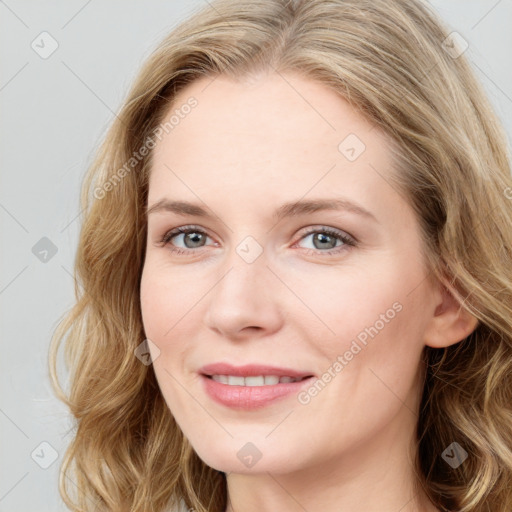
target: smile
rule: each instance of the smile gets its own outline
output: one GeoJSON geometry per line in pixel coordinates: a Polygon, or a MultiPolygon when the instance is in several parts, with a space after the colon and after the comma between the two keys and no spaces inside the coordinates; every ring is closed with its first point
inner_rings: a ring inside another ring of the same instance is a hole
{"type": "Polygon", "coordinates": [[[302,380],[306,377],[300,378],[296,378],[289,376],[266,375],[256,376],[247,376],[247,377],[231,375],[211,375],[210,378],[217,382],[233,386],[246,386],[250,387],[275,385],[281,383],[288,383],[297,382],[302,380]]]}

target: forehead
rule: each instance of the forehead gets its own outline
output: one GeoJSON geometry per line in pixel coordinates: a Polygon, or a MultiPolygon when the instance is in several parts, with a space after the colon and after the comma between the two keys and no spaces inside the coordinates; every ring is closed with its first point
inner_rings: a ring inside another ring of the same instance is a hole
{"type": "Polygon", "coordinates": [[[192,201],[202,197],[223,202],[230,200],[241,205],[251,204],[264,208],[271,202],[275,204],[308,196],[312,197],[341,195],[383,211],[393,202],[397,206],[398,194],[386,180],[393,167],[388,137],[364,117],[339,95],[323,84],[296,74],[272,74],[261,76],[249,82],[237,82],[223,76],[201,78],[180,91],[164,118],[164,122],[174,116],[173,126],[154,149],[148,203],[152,203],[167,195],[192,201]],[[194,98],[195,108],[181,108],[194,98]]]}
{"type": "Polygon", "coordinates": [[[216,143],[234,141],[243,146],[222,147],[222,156],[228,158],[236,153],[263,156],[263,149],[275,148],[274,156],[279,155],[295,156],[302,158],[321,146],[326,155],[336,159],[341,156],[338,145],[349,135],[353,135],[352,140],[359,141],[357,149],[372,147],[379,150],[386,144],[385,135],[376,130],[374,125],[365,119],[337,93],[323,84],[297,74],[274,74],[262,75],[249,81],[238,82],[223,76],[202,78],[189,85],[176,96],[164,119],[172,117],[178,122],[169,134],[178,147],[182,143],[212,150],[216,143]],[[186,104],[193,97],[198,105],[193,109],[185,109],[186,104]],[[181,108],[190,112],[177,118],[181,108]]]}

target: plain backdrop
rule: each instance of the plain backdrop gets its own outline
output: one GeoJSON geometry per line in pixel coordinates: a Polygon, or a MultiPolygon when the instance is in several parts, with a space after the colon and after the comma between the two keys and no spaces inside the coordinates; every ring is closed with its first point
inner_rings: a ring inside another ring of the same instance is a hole
{"type": "MultiPolygon", "coordinates": [[[[58,469],[71,435],[72,422],[67,410],[53,395],[48,379],[47,360],[50,336],[63,314],[72,306],[74,298],[73,265],[80,222],[78,199],[81,180],[103,135],[117,112],[129,86],[144,59],[164,36],[191,12],[208,4],[207,0],[174,1],[94,0],[0,0],[0,224],[1,228],[0,305],[1,330],[0,387],[0,512],[44,512],[66,510],[58,494],[58,469]]],[[[512,132],[512,0],[437,0],[431,2],[444,20],[469,43],[467,54],[510,136],[512,132]]]]}

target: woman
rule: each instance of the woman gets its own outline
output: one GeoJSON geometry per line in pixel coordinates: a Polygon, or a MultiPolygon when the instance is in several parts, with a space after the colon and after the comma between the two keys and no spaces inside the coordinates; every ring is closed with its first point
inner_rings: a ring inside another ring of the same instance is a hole
{"type": "Polygon", "coordinates": [[[77,420],[77,431],[63,463],[60,485],[63,497],[72,510],[136,511],[186,509],[200,511],[298,510],[506,512],[512,507],[512,286],[510,275],[512,240],[512,182],[504,132],[454,37],[419,0],[358,0],[240,1],[218,0],[186,21],[165,39],[143,67],[84,182],[82,200],[85,213],[76,259],[77,304],[57,329],[51,348],[51,370],[55,389],[77,420]],[[55,365],[59,343],[65,338],[72,383],[67,397],[58,385],[55,365]],[[76,484],[71,497],[65,484],[68,471],[76,484]]]}

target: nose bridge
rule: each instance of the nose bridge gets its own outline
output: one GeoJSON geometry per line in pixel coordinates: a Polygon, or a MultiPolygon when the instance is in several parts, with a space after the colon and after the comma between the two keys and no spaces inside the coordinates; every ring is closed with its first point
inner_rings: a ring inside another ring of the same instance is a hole
{"type": "Polygon", "coordinates": [[[267,267],[268,260],[262,247],[258,244],[261,249],[257,250],[256,246],[252,243],[244,241],[239,244],[234,249],[226,260],[225,272],[223,272],[223,277],[217,286],[219,292],[233,298],[237,298],[242,301],[251,303],[253,299],[263,298],[264,296],[261,291],[268,288],[270,284],[269,277],[271,273],[267,267]]]}
{"type": "Polygon", "coordinates": [[[222,273],[211,292],[206,319],[207,325],[227,335],[234,335],[245,327],[257,327],[274,330],[280,320],[278,300],[274,287],[279,284],[268,267],[268,259],[262,247],[258,248],[252,240],[245,240],[235,247],[226,258],[222,273]]]}

